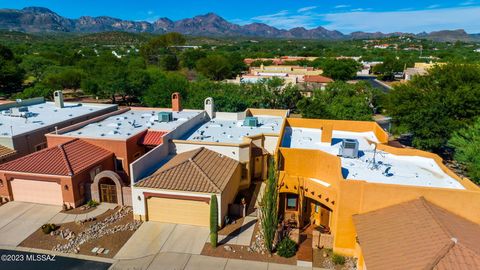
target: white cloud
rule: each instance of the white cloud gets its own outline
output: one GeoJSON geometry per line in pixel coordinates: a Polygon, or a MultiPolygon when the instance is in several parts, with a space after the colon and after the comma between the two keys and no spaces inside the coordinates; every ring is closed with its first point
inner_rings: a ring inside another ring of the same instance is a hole
{"type": "Polygon", "coordinates": [[[149,15],[153,15],[155,12],[151,10],[150,10],[146,13],[149,15]]]}
{"type": "Polygon", "coordinates": [[[283,10],[274,14],[264,15],[251,18],[252,21],[259,22],[282,29],[290,29],[296,27],[300,27],[311,28],[316,27],[316,18],[318,18],[318,15],[312,14],[292,14],[287,10],[283,10]]]}
{"type": "Polygon", "coordinates": [[[349,11],[354,12],[359,12],[373,10],[370,8],[354,8],[356,9],[352,9],[349,11]]]}
{"type": "Polygon", "coordinates": [[[350,5],[346,5],[343,4],[339,5],[334,6],[335,9],[347,8],[351,6],[350,5]]]}
{"type": "Polygon", "coordinates": [[[355,31],[360,31],[373,32],[377,31],[388,32],[411,32],[416,33],[424,31],[432,31],[450,29],[465,29],[467,32],[474,33],[480,32],[480,20],[478,20],[478,14],[480,14],[480,7],[458,7],[454,8],[449,8],[426,10],[379,12],[356,12],[340,13],[320,14],[321,19],[327,23],[324,27],[348,33],[355,31]]]}
{"type": "Polygon", "coordinates": [[[439,8],[423,10],[406,10],[375,12],[370,9],[353,9],[347,12],[334,12],[325,14],[313,12],[300,13],[290,12],[286,9],[273,14],[258,16],[243,21],[243,23],[239,20],[237,23],[244,24],[254,22],[261,22],[282,29],[290,29],[296,27],[304,27],[308,29],[314,28],[320,25],[330,30],[337,30],[347,34],[356,31],[375,32],[379,31],[387,33],[390,32],[400,32],[417,33],[425,31],[428,32],[442,30],[464,29],[470,33],[480,33],[480,20],[478,20],[478,14],[480,14],[480,6],[469,6],[467,7],[439,8]]]}
{"type": "Polygon", "coordinates": [[[426,8],[431,9],[439,8],[441,6],[437,4],[432,4],[434,5],[431,5],[426,8]]]}
{"type": "Polygon", "coordinates": [[[304,12],[312,10],[317,8],[317,6],[307,6],[309,7],[304,7],[297,10],[297,12],[301,13],[304,12]]]}
{"type": "Polygon", "coordinates": [[[462,6],[468,6],[473,5],[477,2],[473,1],[466,1],[459,4],[462,6]]]}

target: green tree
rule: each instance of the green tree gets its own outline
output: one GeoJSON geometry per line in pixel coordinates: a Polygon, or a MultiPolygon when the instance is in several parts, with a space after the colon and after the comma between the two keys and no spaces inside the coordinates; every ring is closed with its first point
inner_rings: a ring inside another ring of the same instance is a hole
{"type": "Polygon", "coordinates": [[[278,189],[277,185],[278,175],[273,159],[270,159],[268,173],[268,178],[266,181],[266,185],[264,193],[260,203],[260,220],[261,230],[264,241],[265,247],[269,253],[272,253],[273,251],[274,240],[278,225],[278,189]]]}
{"type": "Polygon", "coordinates": [[[33,55],[28,55],[24,57],[23,58],[20,67],[24,69],[28,75],[29,75],[33,76],[36,80],[40,80],[43,78],[43,74],[44,74],[47,67],[55,65],[54,61],[45,58],[41,56],[33,55]]]}
{"type": "Polygon", "coordinates": [[[148,106],[153,107],[171,107],[171,95],[175,92],[179,92],[183,101],[187,98],[187,90],[189,83],[187,79],[182,75],[178,73],[169,73],[163,72],[157,69],[149,69],[148,71],[151,79],[151,83],[144,93],[142,97],[142,102],[148,106]]]}
{"type": "Polygon", "coordinates": [[[216,247],[218,243],[218,204],[216,195],[212,194],[211,196],[210,203],[210,240],[212,247],[216,247]]]}
{"type": "Polygon", "coordinates": [[[46,73],[45,77],[42,81],[45,86],[56,89],[71,89],[75,90],[80,88],[82,80],[84,76],[83,71],[75,68],[61,68],[58,72],[46,73]]]}
{"type": "Polygon", "coordinates": [[[129,88],[127,76],[128,74],[126,64],[122,60],[118,59],[110,54],[103,54],[96,60],[94,65],[88,69],[87,79],[82,80],[81,86],[86,92],[102,98],[110,98],[112,103],[116,103],[116,96],[119,95],[123,96],[126,95],[129,88]]]}
{"type": "Polygon", "coordinates": [[[361,65],[357,61],[350,59],[333,59],[327,58],[329,59],[318,59],[313,62],[313,66],[324,69],[324,75],[329,77],[335,80],[339,80],[344,81],[352,79],[356,77],[356,73],[360,70],[361,65]]]}
{"type": "Polygon", "coordinates": [[[198,49],[188,49],[181,54],[181,65],[186,68],[191,69],[191,70],[195,68],[198,60],[199,60],[206,57],[206,53],[202,50],[198,49]]]}
{"type": "Polygon", "coordinates": [[[10,94],[15,92],[21,89],[25,73],[23,69],[19,65],[19,61],[15,57],[14,53],[8,48],[0,44],[0,94],[10,94]]]}
{"type": "Polygon", "coordinates": [[[14,95],[15,98],[20,99],[26,99],[39,97],[43,97],[47,99],[52,99],[54,90],[50,87],[48,87],[41,83],[36,83],[34,86],[26,88],[21,92],[18,93],[14,95]]]}
{"type": "Polygon", "coordinates": [[[221,55],[217,54],[213,54],[201,59],[197,63],[197,70],[202,74],[210,79],[218,81],[223,80],[231,76],[232,72],[232,66],[228,59],[221,55]]]}
{"type": "Polygon", "coordinates": [[[168,53],[161,57],[160,62],[159,64],[162,69],[166,71],[174,71],[179,69],[179,60],[178,60],[176,55],[172,53],[168,53]]]}
{"type": "Polygon", "coordinates": [[[186,40],[182,35],[178,33],[173,32],[162,35],[153,38],[145,44],[140,48],[140,53],[143,57],[147,63],[154,64],[159,64],[162,55],[173,53],[174,49],[171,47],[185,44],[186,40]]]}
{"type": "Polygon", "coordinates": [[[475,122],[471,125],[454,133],[448,143],[448,145],[454,148],[455,152],[454,157],[457,161],[465,166],[467,171],[468,175],[475,183],[480,184],[480,118],[477,118],[475,122]]]}
{"type": "Polygon", "coordinates": [[[412,133],[414,146],[426,150],[439,150],[446,145],[453,132],[462,128],[480,114],[480,69],[479,65],[461,64],[450,64],[443,66],[438,66],[429,71],[427,76],[418,76],[408,83],[395,86],[388,96],[388,101],[386,105],[387,113],[392,117],[396,133],[412,133]]]}
{"type": "Polygon", "coordinates": [[[376,110],[378,101],[382,93],[363,82],[355,84],[350,84],[343,82],[336,82],[331,84],[324,90],[315,90],[312,98],[305,98],[298,102],[297,106],[303,117],[310,118],[338,119],[347,120],[371,120],[373,115],[376,110]]]}

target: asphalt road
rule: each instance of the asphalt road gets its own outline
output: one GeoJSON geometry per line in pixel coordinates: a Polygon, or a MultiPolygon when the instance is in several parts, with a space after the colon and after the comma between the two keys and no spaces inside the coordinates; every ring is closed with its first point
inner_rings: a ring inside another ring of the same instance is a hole
{"type": "Polygon", "coordinates": [[[112,264],[107,263],[77,259],[73,258],[56,256],[45,254],[34,253],[6,250],[0,250],[0,270],[68,270],[78,270],[82,269],[93,270],[107,270],[112,264]]]}
{"type": "Polygon", "coordinates": [[[377,78],[370,76],[359,76],[355,79],[360,80],[366,81],[373,87],[379,89],[386,93],[391,89],[381,84],[374,80],[377,78]]]}

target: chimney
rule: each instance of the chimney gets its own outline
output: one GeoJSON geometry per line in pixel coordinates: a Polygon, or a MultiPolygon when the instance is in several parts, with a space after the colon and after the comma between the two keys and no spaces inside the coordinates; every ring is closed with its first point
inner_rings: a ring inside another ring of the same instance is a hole
{"type": "Polygon", "coordinates": [[[205,110],[207,114],[210,118],[211,119],[215,118],[215,110],[214,101],[212,97],[209,97],[205,99],[204,104],[204,110],[205,110]]]}
{"type": "Polygon", "coordinates": [[[182,109],[181,105],[180,94],[179,92],[176,92],[172,94],[172,111],[176,112],[180,112],[182,109]]]}
{"type": "Polygon", "coordinates": [[[64,108],[64,101],[63,92],[60,90],[58,90],[54,92],[54,102],[56,107],[60,108],[64,108]]]}

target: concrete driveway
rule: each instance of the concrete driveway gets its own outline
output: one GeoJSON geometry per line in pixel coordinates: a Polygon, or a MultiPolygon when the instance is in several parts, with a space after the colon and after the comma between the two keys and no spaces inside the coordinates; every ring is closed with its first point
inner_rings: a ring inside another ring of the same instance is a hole
{"type": "Polygon", "coordinates": [[[207,239],[209,234],[209,228],[190,225],[175,224],[155,222],[148,221],[142,224],[140,228],[133,235],[116,255],[114,259],[135,259],[157,254],[160,252],[170,252],[190,254],[200,254],[207,239]]]}
{"type": "Polygon", "coordinates": [[[268,270],[272,269],[287,270],[300,270],[313,269],[289,265],[281,265],[270,263],[232,259],[205,256],[199,255],[209,235],[209,229],[205,227],[154,222],[149,221],[142,224],[141,226],[114,257],[117,261],[109,270],[199,270],[208,269],[241,270],[245,269],[254,270],[268,270]]]}
{"type": "Polygon", "coordinates": [[[22,202],[17,202],[13,201],[1,206],[0,207],[0,246],[17,246],[25,239],[38,229],[42,225],[49,222],[57,213],[61,211],[61,207],[59,206],[46,205],[22,202]]]}

